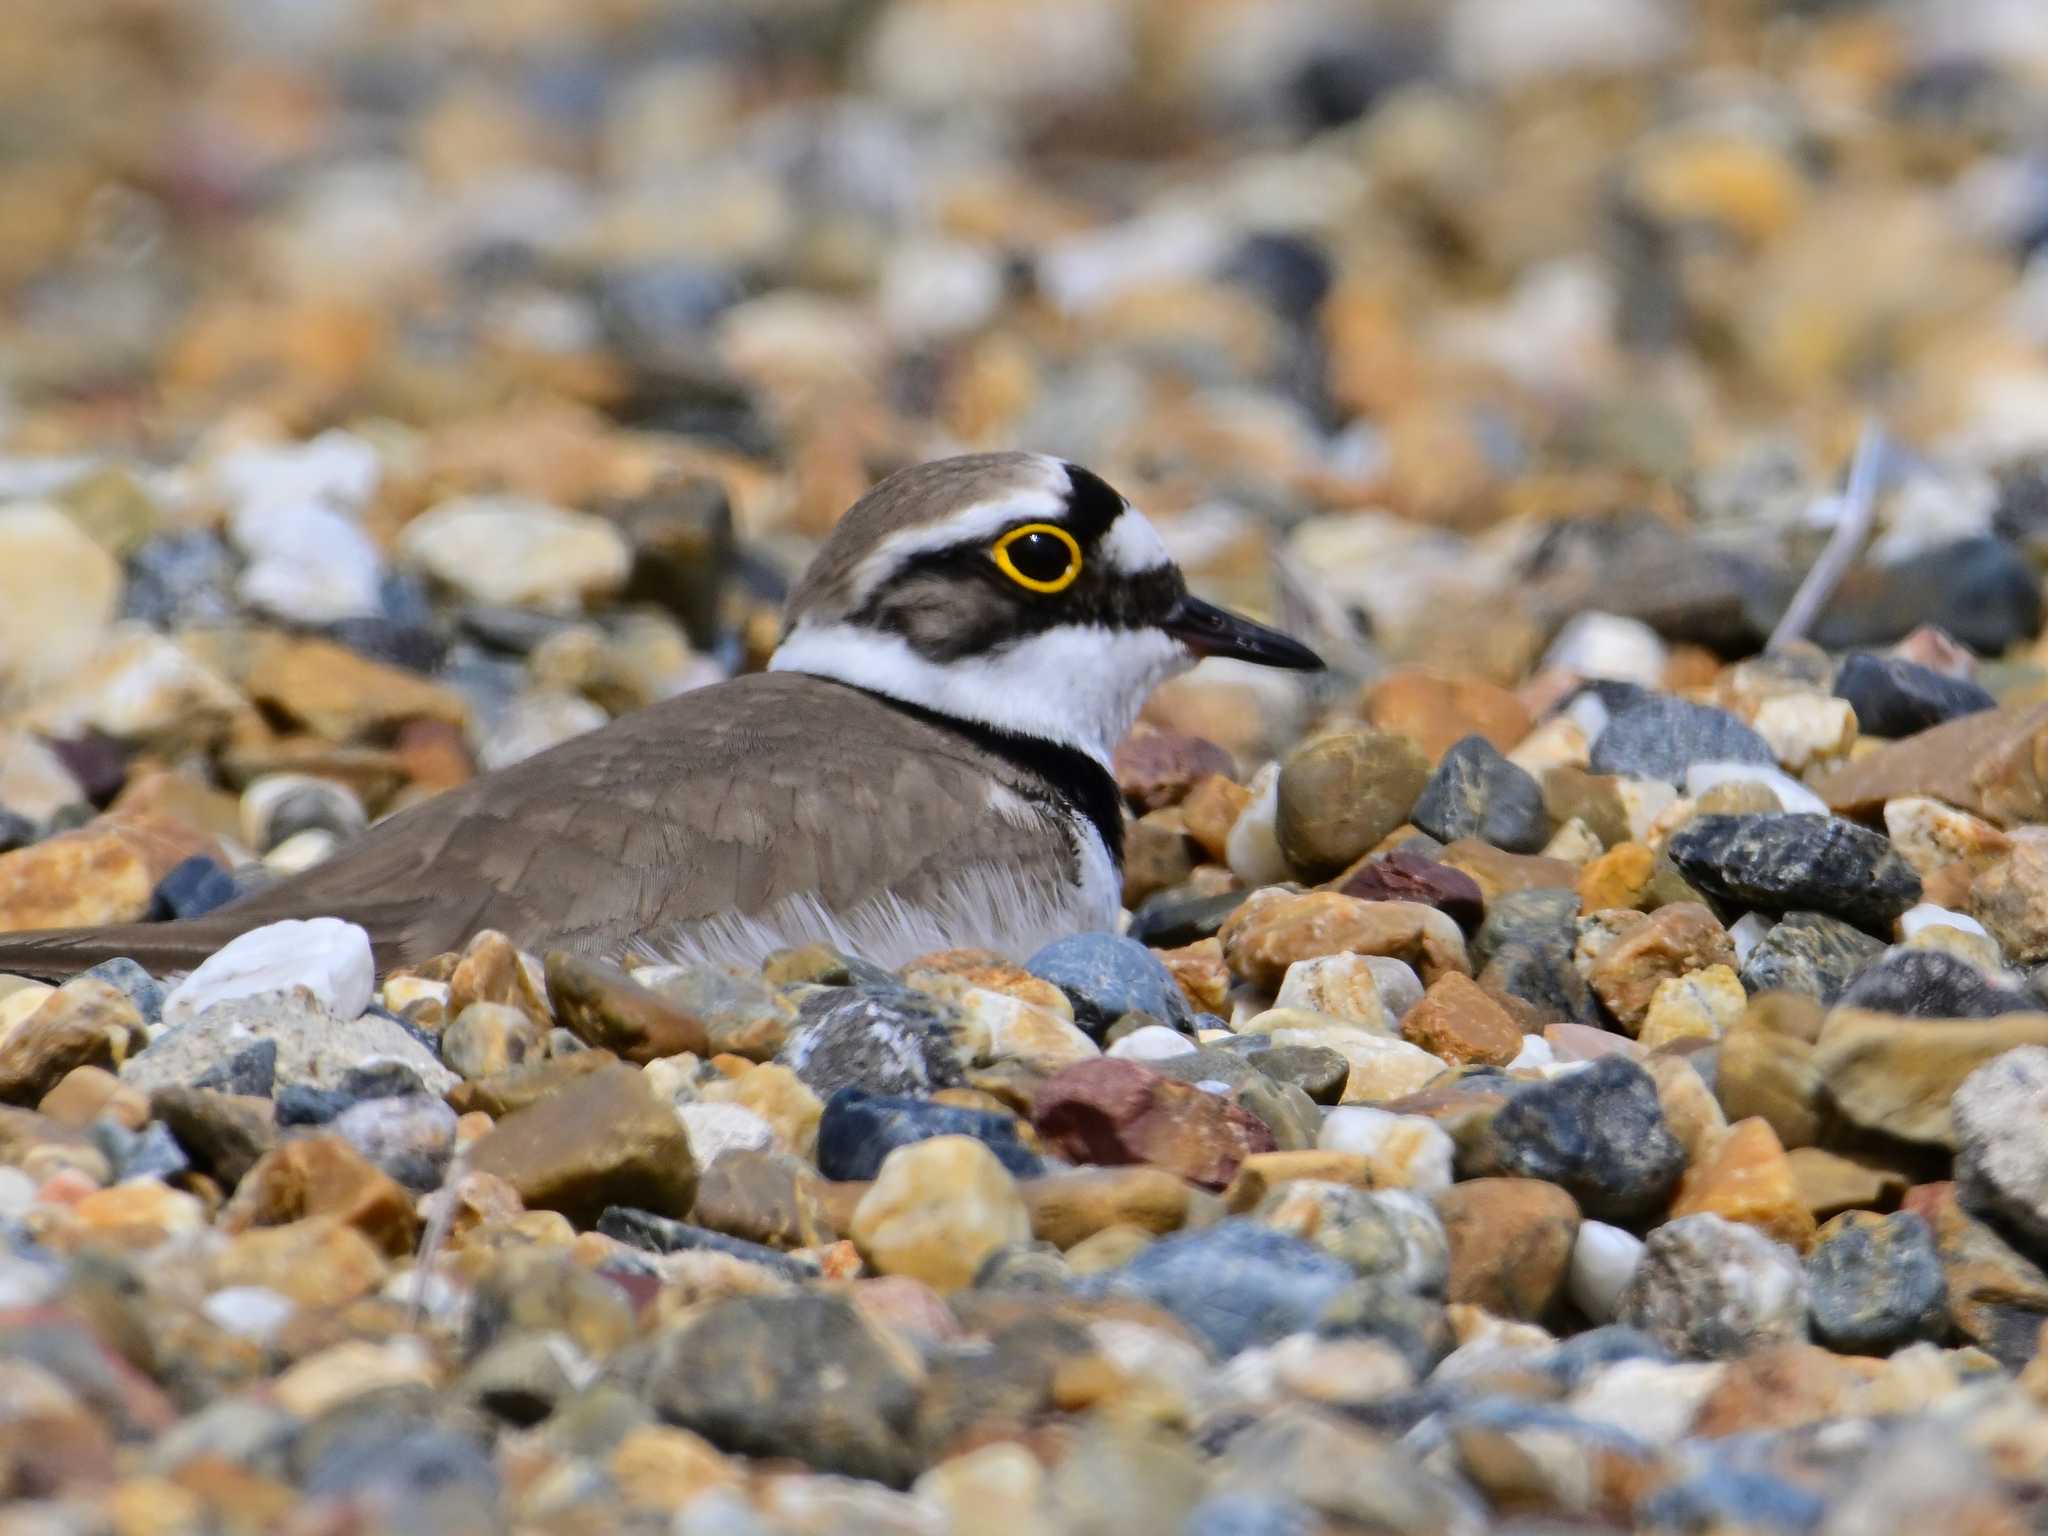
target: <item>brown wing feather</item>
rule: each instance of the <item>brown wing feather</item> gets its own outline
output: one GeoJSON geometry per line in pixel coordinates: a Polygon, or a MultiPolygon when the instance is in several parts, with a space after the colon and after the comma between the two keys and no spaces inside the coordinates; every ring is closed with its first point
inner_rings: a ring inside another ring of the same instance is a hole
{"type": "Polygon", "coordinates": [[[969,742],[836,683],[785,673],[744,678],[668,700],[383,821],[334,859],[207,917],[185,922],[0,935],[0,970],[61,976],[121,954],[159,970],[188,969],[234,935],[280,918],[337,915],[369,931],[381,969],[455,948],[480,927],[500,928],[523,946],[616,954],[638,937],[730,913],[756,915],[791,893],[812,891],[839,911],[886,891],[918,903],[960,859],[964,839],[999,861],[1064,857],[1050,828],[1034,829],[987,814],[982,795],[992,763],[969,742]]]}

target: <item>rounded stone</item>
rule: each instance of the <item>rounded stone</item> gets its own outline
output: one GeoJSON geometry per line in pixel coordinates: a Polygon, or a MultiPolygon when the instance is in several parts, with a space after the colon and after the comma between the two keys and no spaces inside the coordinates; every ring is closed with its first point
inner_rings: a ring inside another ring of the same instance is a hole
{"type": "Polygon", "coordinates": [[[850,1234],[865,1259],[883,1274],[909,1275],[944,1293],[969,1287],[985,1259],[1002,1248],[1026,1242],[1031,1238],[1031,1216],[1010,1174],[983,1143],[970,1137],[943,1136],[894,1149],[884,1161],[874,1183],[853,1211],[850,1234]]]}
{"type": "Polygon", "coordinates": [[[1808,1295],[1805,1275],[1794,1251],[1756,1231],[1707,1212],[1667,1222],[1649,1234],[1641,1260],[1617,1301],[1618,1320],[1649,1334],[1675,1353],[1690,1358],[1729,1359],[1766,1345],[1803,1339],[1807,1328],[1808,1295]]]}
{"type": "Polygon", "coordinates": [[[1301,744],[1282,761],[1278,792],[1277,835],[1288,864],[1308,879],[1328,878],[1365,854],[1405,821],[1430,778],[1430,762],[1413,740],[1390,732],[1362,728],[1325,733],[1301,744]]]}

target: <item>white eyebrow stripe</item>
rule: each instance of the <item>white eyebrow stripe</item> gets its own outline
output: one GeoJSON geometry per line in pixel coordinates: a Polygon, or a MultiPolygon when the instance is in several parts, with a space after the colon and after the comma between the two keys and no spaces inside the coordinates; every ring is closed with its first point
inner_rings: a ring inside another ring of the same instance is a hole
{"type": "Polygon", "coordinates": [[[1114,569],[1124,574],[1133,576],[1172,565],[1173,561],[1160,535],[1142,513],[1127,505],[1099,543],[1098,548],[1107,555],[1114,569]]]}
{"type": "Polygon", "coordinates": [[[857,565],[852,585],[855,607],[919,553],[991,538],[1016,522],[1035,520],[1062,522],[1067,508],[1065,471],[1055,460],[1042,461],[1046,472],[1042,486],[1016,485],[987,500],[973,503],[941,520],[889,534],[857,565]]]}

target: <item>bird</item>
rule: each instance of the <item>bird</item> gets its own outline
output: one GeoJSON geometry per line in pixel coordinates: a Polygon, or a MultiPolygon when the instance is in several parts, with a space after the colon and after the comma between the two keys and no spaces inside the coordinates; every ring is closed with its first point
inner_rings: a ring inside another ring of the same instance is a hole
{"type": "Polygon", "coordinates": [[[768,669],[683,692],[384,818],[328,860],[201,916],[179,920],[0,935],[0,971],[59,977],[123,955],[162,975],[188,971],[236,936],[284,918],[339,917],[366,930],[379,971],[417,964],[493,928],[524,949],[635,964],[717,962],[754,966],[779,949],[818,942],[888,967],[945,947],[1024,957],[1058,936],[1114,928],[1120,909],[1123,809],[1110,758],[1153,688],[1207,656],[1313,671],[1320,657],[1287,635],[1196,597],[1147,517],[1094,472],[1052,456],[1014,451],[962,455],[909,466],[880,480],[843,515],[791,591],[768,669]]]}

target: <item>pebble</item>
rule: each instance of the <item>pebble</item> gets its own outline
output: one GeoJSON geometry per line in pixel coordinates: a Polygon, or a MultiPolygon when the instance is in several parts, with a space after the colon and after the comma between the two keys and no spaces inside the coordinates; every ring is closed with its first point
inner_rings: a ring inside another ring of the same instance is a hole
{"type": "Polygon", "coordinates": [[[1422,830],[1446,843],[1472,836],[1511,852],[1534,853],[1542,849],[1554,830],[1545,806],[1542,788],[1532,776],[1511,762],[1482,735],[1464,737],[1446,751],[1406,817],[1422,830]]]}
{"type": "Polygon", "coordinates": [[[1851,1354],[1884,1354],[1922,1340],[1939,1343],[1948,1325],[1946,1279],[1928,1222],[1914,1212],[1879,1213],[1859,1210],[1840,1213],[1822,1227],[1805,1263],[1814,1336],[1831,1349],[1851,1354]]]}
{"type": "Polygon", "coordinates": [[[1467,976],[1454,972],[1439,977],[1426,991],[1422,1000],[1405,1014],[1401,1023],[1402,1038],[1448,1063],[1506,1066],[1521,1052],[1524,1033],[1503,1007],[1467,976]]]}
{"type": "Polygon", "coordinates": [[[1654,1082],[1642,1068],[1619,1056],[1609,1056],[1577,1072],[1516,1090],[1486,1129],[1483,1160],[1502,1172],[1556,1183],[1574,1197],[1585,1214],[1599,1220],[1628,1221],[1661,1209],[1685,1168],[1685,1152],[1666,1124],[1654,1082]]]}
{"type": "Polygon", "coordinates": [[[1898,948],[1887,952],[1862,970],[1840,997],[1841,1004],[1878,1012],[1929,1018],[1985,1018],[2032,1009],[2038,1003],[2019,988],[2000,984],[1978,967],[1948,952],[1919,948],[1898,948]]]}
{"type": "Polygon", "coordinates": [[[1032,1219],[1011,1175],[981,1141],[965,1136],[941,1136],[895,1148],[884,1160],[871,1187],[853,1210],[849,1233],[866,1260],[883,1274],[911,1276],[945,1293],[971,1285],[985,1258],[999,1249],[1030,1239],[1032,1219]]]}
{"type": "Polygon", "coordinates": [[[1572,1248],[1567,1275],[1568,1292],[1574,1305],[1596,1325],[1616,1318],[1620,1299],[1641,1260],[1644,1241],[1626,1230],[1607,1223],[1588,1220],[1580,1222],[1572,1248]]]}
{"type": "Polygon", "coordinates": [[[1425,984],[1447,971],[1467,972],[1471,969],[1463,934],[1452,920],[1436,909],[1409,902],[1366,902],[1328,892],[1291,893],[1271,891],[1249,899],[1226,920],[1220,932],[1226,963],[1237,977],[1271,991],[1282,985],[1288,967],[1297,961],[1344,953],[1384,956],[1413,966],[1425,984]]]}
{"type": "Polygon", "coordinates": [[[1697,1359],[1729,1359],[1771,1343],[1802,1338],[1807,1328],[1808,1284],[1795,1253],[1752,1228],[1735,1224],[1709,1212],[1667,1221],[1650,1234],[1636,1268],[1615,1305],[1619,1321],[1642,1330],[1679,1356],[1697,1359]]]}
{"type": "Polygon", "coordinates": [[[1164,964],[1141,943],[1110,934],[1081,934],[1058,940],[1037,952],[1024,964],[1027,972],[1060,988],[1072,1005],[1075,1022],[1096,1037],[1125,1014],[1142,1013],[1169,1023],[1181,1019],[1185,1011],[1178,986],[1164,964]]]}
{"type": "Polygon", "coordinates": [[[368,936],[360,927],[332,917],[270,924],[242,934],[209,957],[164,998],[163,1021],[172,1028],[192,1022],[218,1004],[303,988],[319,1006],[340,1021],[355,1020],[367,1009],[376,984],[368,936]]]}
{"type": "Polygon", "coordinates": [[[923,1094],[962,1083],[962,1069],[938,1004],[909,996],[881,997],[834,990],[817,994],[814,1007],[809,1004],[776,1058],[822,1099],[845,1087],[857,1087],[876,1094],[923,1094]]]}
{"type": "Polygon", "coordinates": [[[1756,731],[1728,712],[1662,695],[1644,694],[1612,714],[1592,745],[1589,765],[1592,772],[1678,784],[1695,763],[1747,762],[1774,768],[1778,762],[1769,744],[1756,731]]]}
{"type": "Polygon", "coordinates": [[[1018,1177],[1029,1178],[1043,1171],[1042,1159],[1021,1141],[1019,1123],[1014,1116],[911,1098],[874,1095],[852,1086],[838,1091],[826,1103],[816,1125],[816,1161],[825,1177],[848,1182],[875,1179],[885,1159],[898,1148],[939,1136],[974,1138],[986,1144],[1000,1163],[1018,1177]]]}
{"type": "Polygon", "coordinates": [[[1895,919],[1921,899],[1920,878],[1881,836],[1846,821],[1810,815],[1787,814],[1755,816],[1701,816],[1671,837],[1666,850],[1685,878],[1710,895],[1765,911],[1813,910],[1829,913],[1873,932],[1887,932],[1895,919]]]}
{"type": "Polygon", "coordinates": [[[1435,1205],[1449,1244],[1448,1300],[1480,1306],[1496,1316],[1535,1321],[1545,1316],[1564,1293],[1578,1234],[1579,1214],[1576,1202],[1560,1187],[1529,1179],[1473,1179],[1438,1193],[1435,1205]]]}
{"type": "Polygon", "coordinates": [[[1957,1085],[1948,1107],[1957,1149],[1954,1172],[1958,1191],[1966,1205],[1977,1213],[1996,1216],[2013,1230],[2037,1242],[2048,1232],[2048,1144],[2037,1132],[2042,1123],[2041,1109],[2048,1100],[2048,1046],[2030,1045],[2016,1048],[1985,1062],[1957,1085]]]}
{"type": "Polygon", "coordinates": [[[1363,729],[1328,733],[1306,741],[1283,761],[1277,787],[1276,836],[1288,865],[1307,876],[1318,879],[1347,867],[1407,820],[1430,777],[1429,760],[1410,738],[1387,731],[1363,729]]]}
{"type": "Polygon", "coordinates": [[[1838,1001],[1856,976],[1884,950],[1881,942],[1844,920],[1821,912],[1793,911],[1768,928],[1743,959],[1739,978],[1748,993],[1789,992],[1812,996],[1825,1005],[1838,1001]]]}
{"type": "Polygon", "coordinates": [[[631,552],[622,534],[606,520],[524,498],[505,496],[458,497],[433,507],[406,525],[398,544],[401,557],[475,602],[568,611],[622,586],[630,570],[631,552]]]}
{"type": "Polygon", "coordinates": [[[1958,1144],[1950,1107],[1953,1096],[1976,1069],[2019,1047],[2048,1045],[2048,1013],[2017,1013],[1986,1020],[1925,1020],[1839,1007],[1829,1014],[1813,1059],[1835,1107],[1851,1124],[1904,1140],[1954,1149],[1958,1144]]]}
{"type": "Polygon", "coordinates": [[[685,1132],[670,1107],[657,1099],[636,1070],[615,1062],[563,1085],[552,1095],[507,1115],[467,1150],[467,1167],[504,1179],[530,1208],[558,1210],[575,1222],[592,1223],[609,1206],[627,1206],[680,1217],[687,1215],[696,1182],[696,1168],[685,1132]]]}
{"type": "Polygon", "coordinates": [[[1116,1165],[1140,1163],[1164,1167],[1197,1184],[1219,1189],[1227,1185],[1246,1156],[1275,1149],[1274,1131],[1260,1118],[1202,1088],[1174,1080],[1134,1062],[1099,1061],[1078,1064],[1057,1074],[1041,1088],[1033,1104],[1033,1123],[1047,1147],[1076,1162],[1116,1165]]]}
{"type": "Polygon", "coordinates": [[[1960,717],[1996,708],[1996,699],[1974,681],[1950,677],[1906,659],[1854,651],[1844,658],[1836,672],[1834,693],[1852,706],[1862,733],[1885,738],[1907,737],[1960,717]]]}
{"type": "Polygon", "coordinates": [[[1306,1241],[1247,1219],[1228,1219],[1202,1230],[1163,1238],[1120,1267],[1092,1278],[1085,1291],[1144,1301],[1165,1308],[1222,1357],[1314,1327],[1356,1277],[1350,1265],[1306,1241]]]}
{"type": "Polygon", "coordinates": [[[1477,882],[1462,870],[1400,849],[1383,855],[1369,858],[1345,871],[1334,884],[1339,893],[1368,901],[1400,901],[1420,903],[1441,910],[1468,931],[1477,926],[1483,916],[1485,896],[1477,882]]]}

